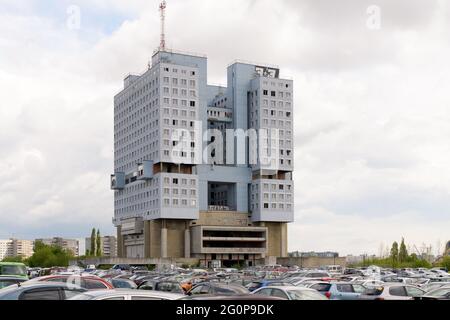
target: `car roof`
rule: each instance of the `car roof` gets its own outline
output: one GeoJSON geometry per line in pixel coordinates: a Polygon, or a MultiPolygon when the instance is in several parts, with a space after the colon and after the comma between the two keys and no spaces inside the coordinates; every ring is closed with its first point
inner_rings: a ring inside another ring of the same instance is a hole
{"type": "Polygon", "coordinates": [[[22,276],[6,275],[0,275],[0,280],[19,280],[23,282],[28,280],[26,279],[22,276]]]}
{"type": "Polygon", "coordinates": [[[20,266],[25,266],[25,264],[24,263],[16,262],[0,262],[0,265],[9,265],[13,266],[11,265],[20,266]]]}
{"type": "Polygon", "coordinates": [[[267,286],[260,289],[273,289],[290,290],[295,290],[312,291],[317,291],[315,290],[310,288],[295,286],[267,286]]]}
{"type": "Polygon", "coordinates": [[[200,295],[188,296],[181,299],[182,300],[285,300],[285,299],[277,297],[260,295],[248,294],[244,294],[242,295],[223,295],[225,296],[219,295],[200,295]]]}
{"type": "Polygon", "coordinates": [[[40,279],[38,280],[57,278],[66,278],[73,277],[84,278],[94,280],[103,280],[103,279],[95,275],[89,275],[71,274],[56,274],[52,275],[48,275],[35,278],[33,279],[40,279]]]}
{"type": "Polygon", "coordinates": [[[78,286],[73,284],[46,282],[35,282],[27,281],[19,284],[15,284],[2,289],[0,292],[0,295],[6,294],[16,290],[34,289],[34,288],[38,289],[39,288],[67,288],[74,289],[82,291],[86,291],[86,289],[84,289],[78,286]]]}
{"type": "MultiPolygon", "coordinates": [[[[196,286],[205,285],[209,285],[217,287],[228,287],[237,288],[241,288],[244,286],[237,284],[221,282],[202,282],[195,285],[196,286]]],[[[174,281],[167,281],[170,282],[176,282],[174,281]]]]}
{"type": "Polygon", "coordinates": [[[175,293],[155,291],[128,289],[119,289],[105,290],[101,290],[89,291],[84,294],[95,298],[113,296],[120,294],[131,295],[149,296],[165,298],[171,299],[175,299],[183,297],[185,295],[175,293]]]}

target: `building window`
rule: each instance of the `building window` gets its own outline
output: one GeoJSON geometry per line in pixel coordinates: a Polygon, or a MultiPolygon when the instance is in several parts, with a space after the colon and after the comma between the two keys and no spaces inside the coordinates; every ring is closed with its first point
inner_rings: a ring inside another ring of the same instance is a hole
{"type": "Polygon", "coordinates": [[[268,203],[264,203],[264,209],[268,209],[269,208],[269,204],[268,203]]]}
{"type": "Polygon", "coordinates": [[[263,90],[263,95],[266,96],[268,95],[268,90],[263,90]]]}
{"type": "Polygon", "coordinates": [[[196,103],[195,105],[195,101],[190,101],[190,105],[191,107],[195,107],[196,103]]]}
{"type": "Polygon", "coordinates": [[[178,178],[173,178],[172,182],[173,182],[174,185],[178,185],[178,178]]]}

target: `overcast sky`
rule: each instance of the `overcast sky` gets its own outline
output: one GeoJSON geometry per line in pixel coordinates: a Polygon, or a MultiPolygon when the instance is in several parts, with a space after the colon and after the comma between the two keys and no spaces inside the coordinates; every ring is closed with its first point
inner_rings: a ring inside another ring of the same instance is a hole
{"type": "MultiPolygon", "coordinates": [[[[282,77],[294,78],[295,87],[295,222],[289,226],[289,250],[315,251],[334,250],[342,254],[378,253],[381,242],[387,244],[405,237],[407,243],[421,246],[423,242],[436,246],[450,239],[450,6],[446,0],[328,0],[225,0],[168,0],[167,25],[167,43],[170,48],[207,54],[209,83],[226,84],[226,66],[236,58],[279,65],[282,77]]],[[[159,43],[159,23],[158,0],[78,0],[64,1],[0,0],[0,238],[17,237],[30,239],[49,236],[83,237],[89,235],[91,227],[99,227],[103,234],[112,234],[113,192],[109,190],[109,176],[113,170],[113,97],[121,88],[126,73],[144,71],[153,51],[159,43]]]]}

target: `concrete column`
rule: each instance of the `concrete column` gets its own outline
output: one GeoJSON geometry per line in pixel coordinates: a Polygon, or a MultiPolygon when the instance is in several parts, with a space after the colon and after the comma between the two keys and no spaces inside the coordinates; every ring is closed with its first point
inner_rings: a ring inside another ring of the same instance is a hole
{"type": "Polygon", "coordinates": [[[281,237],[281,257],[287,257],[287,224],[285,223],[281,223],[280,227],[281,237]]]}
{"type": "Polygon", "coordinates": [[[189,227],[186,227],[184,237],[185,235],[184,244],[184,254],[185,258],[190,258],[191,253],[190,252],[190,231],[189,227]]]}
{"type": "Polygon", "coordinates": [[[124,256],[124,252],[123,247],[124,249],[123,237],[121,233],[121,226],[117,226],[117,255],[119,258],[123,258],[124,256]]]}
{"type": "Polygon", "coordinates": [[[237,210],[239,212],[248,212],[248,184],[246,183],[236,183],[236,194],[237,210]]]}
{"type": "Polygon", "coordinates": [[[165,220],[162,221],[161,232],[161,258],[167,258],[167,229],[165,220]]]}
{"type": "Polygon", "coordinates": [[[198,188],[197,193],[198,191],[199,206],[199,210],[202,211],[208,211],[208,181],[204,180],[199,180],[198,183],[198,188]]]}
{"type": "Polygon", "coordinates": [[[144,220],[144,258],[151,258],[151,236],[150,231],[151,225],[151,221],[146,220],[145,222],[144,220]]]}

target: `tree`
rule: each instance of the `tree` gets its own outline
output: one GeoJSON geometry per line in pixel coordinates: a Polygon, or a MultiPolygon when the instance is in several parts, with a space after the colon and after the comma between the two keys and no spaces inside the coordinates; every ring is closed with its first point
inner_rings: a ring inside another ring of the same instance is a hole
{"type": "Polygon", "coordinates": [[[399,261],[400,263],[405,262],[408,260],[408,254],[405,243],[404,244],[404,239],[403,237],[400,245],[399,256],[399,261]]]}
{"type": "Polygon", "coordinates": [[[96,241],[96,256],[100,256],[102,255],[101,240],[100,231],[98,228],[97,232],[96,241]]]}
{"type": "Polygon", "coordinates": [[[53,246],[46,245],[41,242],[35,242],[34,254],[27,260],[29,267],[41,267],[45,268],[58,266],[59,267],[67,267],[69,264],[69,260],[73,259],[73,255],[71,251],[62,248],[58,246],[52,245],[53,246]]]}
{"type": "Polygon", "coordinates": [[[95,255],[96,249],[96,231],[94,227],[91,232],[91,235],[90,240],[91,240],[90,245],[90,253],[91,255],[95,255]]]}
{"type": "Polygon", "coordinates": [[[445,256],[442,261],[440,265],[442,266],[440,267],[446,268],[447,272],[448,271],[450,270],[450,256],[445,256]]]}
{"type": "Polygon", "coordinates": [[[398,243],[396,242],[395,241],[392,245],[390,253],[390,257],[392,261],[392,265],[395,266],[398,260],[399,252],[398,243]]]}
{"type": "Polygon", "coordinates": [[[18,263],[24,262],[22,256],[17,256],[15,257],[6,257],[0,262],[20,262],[18,263]]]}

